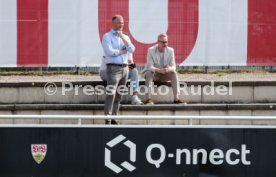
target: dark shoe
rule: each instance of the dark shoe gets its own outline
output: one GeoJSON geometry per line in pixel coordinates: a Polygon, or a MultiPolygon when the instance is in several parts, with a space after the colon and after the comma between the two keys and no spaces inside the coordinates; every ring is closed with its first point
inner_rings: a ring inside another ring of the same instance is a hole
{"type": "Polygon", "coordinates": [[[112,125],[118,125],[120,123],[116,120],[112,119],[111,122],[112,125]]]}
{"type": "Polygon", "coordinates": [[[111,125],[112,121],[107,119],[106,121],[105,119],[105,124],[107,125],[111,125]]]}
{"type": "Polygon", "coordinates": [[[185,104],[187,103],[183,102],[179,99],[178,100],[174,100],[174,104],[185,104]]]}
{"type": "Polygon", "coordinates": [[[151,100],[153,99],[146,99],[148,100],[144,103],[147,105],[153,105],[155,103],[151,100]]]}

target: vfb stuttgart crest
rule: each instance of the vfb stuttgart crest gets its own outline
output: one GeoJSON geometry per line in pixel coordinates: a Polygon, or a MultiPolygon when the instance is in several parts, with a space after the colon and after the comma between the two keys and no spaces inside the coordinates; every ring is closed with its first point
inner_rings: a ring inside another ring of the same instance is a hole
{"type": "Polygon", "coordinates": [[[34,159],[36,163],[40,164],[44,159],[46,155],[47,151],[47,144],[31,144],[31,150],[33,158],[34,159]]]}

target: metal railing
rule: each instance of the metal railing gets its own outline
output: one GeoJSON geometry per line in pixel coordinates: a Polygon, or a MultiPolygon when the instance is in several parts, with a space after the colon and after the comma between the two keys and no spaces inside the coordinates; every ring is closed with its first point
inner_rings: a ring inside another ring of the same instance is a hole
{"type": "Polygon", "coordinates": [[[82,121],[85,119],[96,120],[117,119],[115,120],[187,120],[189,125],[194,125],[193,122],[195,120],[228,120],[226,121],[233,120],[265,120],[267,121],[272,120],[276,120],[276,116],[184,116],[178,115],[174,116],[170,116],[146,115],[148,116],[140,115],[139,116],[133,115],[109,116],[99,115],[98,115],[0,115],[0,119],[52,119],[59,120],[63,119],[64,120],[66,119],[77,120],[77,125],[82,125],[82,121]]]}

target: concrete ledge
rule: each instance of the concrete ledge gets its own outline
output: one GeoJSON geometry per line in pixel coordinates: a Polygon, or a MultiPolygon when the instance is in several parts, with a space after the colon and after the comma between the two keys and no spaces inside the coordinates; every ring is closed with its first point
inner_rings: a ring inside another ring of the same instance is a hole
{"type": "MultiPolygon", "coordinates": [[[[56,104],[103,104],[105,99],[104,88],[106,86],[106,82],[100,81],[85,81],[81,82],[53,82],[57,86],[54,94],[47,94],[44,87],[47,82],[27,82],[5,83],[0,83],[0,104],[56,104]],[[93,87],[94,91],[90,94],[85,94],[86,86],[93,87]],[[102,86],[102,94],[96,91],[96,86],[102,86]],[[72,86],[69,90],[69,86],[72,86]]],[[[181,90],[180,91],[182,100],[189,103],[204,103],[208,104],[210,103],[215,104],[220,103],[224,104],[237,103],[276,103],[276,81],[254,81],[222,82],[205,82],[207,81],[190,82],[180,81],[181,90]],[[221,95],[221,90],[225,91],[221,95]]],[[[164,85],[169,86],[168,93],[164,95],[158,94],[158,91],[162,87],[157,87],[153,90],[158,95],[153,95],[153,99],[155,103],[163,104],[172,103],[173,99],[172,90],[170,86],[170,82],[154,82],[158,86],[164,85]]],[[[123,97],[122,103],[129,104],[131,99],[130,94],[123,97]]],[[[142,101],[146,101],[146,98],[142,91],[143,89],[141,86],[141,93],[140,97],[142,101]]],[[[143,86],[146,82],[142,81],[139,83],[143,86]]]]}

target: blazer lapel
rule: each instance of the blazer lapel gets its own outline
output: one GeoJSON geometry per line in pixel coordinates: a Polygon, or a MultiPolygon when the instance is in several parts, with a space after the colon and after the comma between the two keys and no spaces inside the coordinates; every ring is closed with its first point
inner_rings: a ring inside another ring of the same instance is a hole
{"type": "Polygon", "coordinates": [[[169,59],[169,52],[167,48],[166,48],[164,52],[164,66],[166,66],[170,63],[168,61],[169,59]]]}
{"type": "Polygon", "coordinates": [[[154,55],[155,55],[154,59],[157,66],[160,67],[160,56],[158,51],[158,47],[156,47],[154,55]]]}

